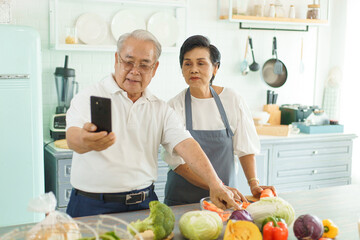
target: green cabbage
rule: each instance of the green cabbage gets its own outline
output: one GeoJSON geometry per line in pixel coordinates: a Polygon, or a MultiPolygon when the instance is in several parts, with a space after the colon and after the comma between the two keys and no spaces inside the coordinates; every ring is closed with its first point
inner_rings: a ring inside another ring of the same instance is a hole
{"type": "Polygon", "coordinates": [[[260,201],[250,204],[246,209],[250,214],[254,220],[255,223],[260,229],[265,218],[272,216],[277,217],[284,219],[287,225],[290,226],[294,222],[295,216],[295,212],[292,206],[286,201],[279,197],[267,197],[259,199],[260,201]]]}
{"type": "Polygon", "coordinates": [[[185,238],[192,240],[206,240],[217,239],[220,234],[222,233],[223,223],[220,217],[217,213],[209,211],[189,211],[181,216],[179,223],[179,227],[182,234],[185,238]]]}

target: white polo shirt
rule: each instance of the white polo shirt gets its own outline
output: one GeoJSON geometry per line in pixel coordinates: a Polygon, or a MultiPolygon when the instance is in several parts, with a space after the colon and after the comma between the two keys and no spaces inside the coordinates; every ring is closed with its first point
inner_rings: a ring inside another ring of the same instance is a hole
{"type": "MultiPolygon", "coordinates": [[[[87,192],[104,193],[122,192],[145,188],[153,183],[157,178],[157,174],[158,148],[161,143],[170,154],[175,146],[182,141],[191,137],[190,133],[186,131],[178,116],[173,109],[168,106],[167,103],[159,99],[146,90],[140,98],[134,103],[127,97],[127,93],[120,88],[116,83],[112,75],[102,80],[96,84],[78,94],[72,99],[70,107],[66,114],[67,128],[75,126],[82,128],[85,123],[91,121],[90,112],[90,96],[97,96],[110,98],[112,102],[111,110],[112,112],[112,129],[116,136],[116,142],[106,150],[102,151],[91,151],[83,154],[73,153],[71,177],[71,183],[73,187],[87,192]]],[[[174,165],[170,159],[167,163],[171,166],[174,165]]]]}

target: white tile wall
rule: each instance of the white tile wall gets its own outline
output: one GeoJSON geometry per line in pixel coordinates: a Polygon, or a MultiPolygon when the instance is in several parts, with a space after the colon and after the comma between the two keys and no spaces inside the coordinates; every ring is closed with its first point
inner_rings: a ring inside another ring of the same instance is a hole
{"type": "MultiPolygon", "coordinates": [[[[244,55],[245,41],[248,35],[252,35],[256,60],[261,66],[271,55],[272,39],[274,35],[278,37],[278,48],[279,58],[286,64],[289,74],[287,82],[283,87],[274,90],[279,93],[278,103],[293,103],[312,104],[313,100],[316,65],[316,49],[317,29],[312,27],[308,33],[244,30],[239,30],[238,23],[223,22],[216,20],[216,14],[217,0],[190,0],[188,9],[187,30],[188,36],[195,34],[202,34],[209,37],[213,44],[217,46],[222,54],[222,61],[220,70],[214,84],[235,88],[241,94],[253,110],[261,110],[262,106],[266,101],[265,96],[266,90],[270,88],[263,81],[259,72],[251,72],[245,77],[241,75],[239,67],[244,55]],[[299,75],[298,70],[300,58],[300,51],[301,37],[304,37],[304,53],[305,71],[304,75],[299,75]]],[[[57,102],[53,73],[56,67],[63,66],[65,54],[69,55],[69,67],[76,69],[76,79],[79,83],[81,89],[91,84],[110,73],[113,69],[114,54],[106,52],[73,52],[49,50],[49,36],[48,0],[13,0],[12,7],[13,23],[31,26],[40,32],[42,42],[43,70],[44,136],[49,136],[49,118],[54,113],[57,102]]],[[[173,53],[163,53],[160,59],[160,65],[157,73],[149,87],[154,93],[166,101],[186,87],[181,75],[178,60],[178,52],[173,53]]],[[[110,11],[111,7],[108,2],[107,6],[100,4],[92,10],[108,16],[108,21],[118,9],[110,11]]],[[[66,9],[69,13],[82,13],[83,4],[74,4],[66,9]]],[[[68,17],[64,16],[64,25],[70,21],[68,17]]],[[[247,60],[251,62],[250,54],[247,60]]]]}

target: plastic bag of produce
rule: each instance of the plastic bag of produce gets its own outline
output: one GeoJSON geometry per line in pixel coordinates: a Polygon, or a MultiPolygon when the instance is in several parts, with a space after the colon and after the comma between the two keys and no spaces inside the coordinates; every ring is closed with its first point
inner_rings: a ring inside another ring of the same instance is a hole
{"type": "Polygon", "coordinates": [[[29,211],[39,212],[47,214],[46,218],[42,221],[37,224],[29,230],[26,234],[26,240],[46,240],[50,239],[65,240],[73,240],[78,239],[82,237],[79,228],[77,224],[70,216],[65,213],[60,212],[55,210],[57,202],[55,197],[53,193],[49,192],[39,196],[39,197],[30,201],[28,207],[29,211]]]}

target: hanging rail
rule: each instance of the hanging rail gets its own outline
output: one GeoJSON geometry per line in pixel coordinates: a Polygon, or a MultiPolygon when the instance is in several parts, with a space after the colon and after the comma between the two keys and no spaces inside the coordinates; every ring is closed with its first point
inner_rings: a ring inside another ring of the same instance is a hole
{"type": "Polygon", "coordinates": [[[264,30],[281,31],[287,31],[304,32],[308,32],[309,28],[309,27],[307,24],[305,29],[294,29],[278,28],[264,28],[248,27],[244,27],[242,26],[242,22],[240,22],[239,25],[239,29],[246,30],[264,30]]]}

